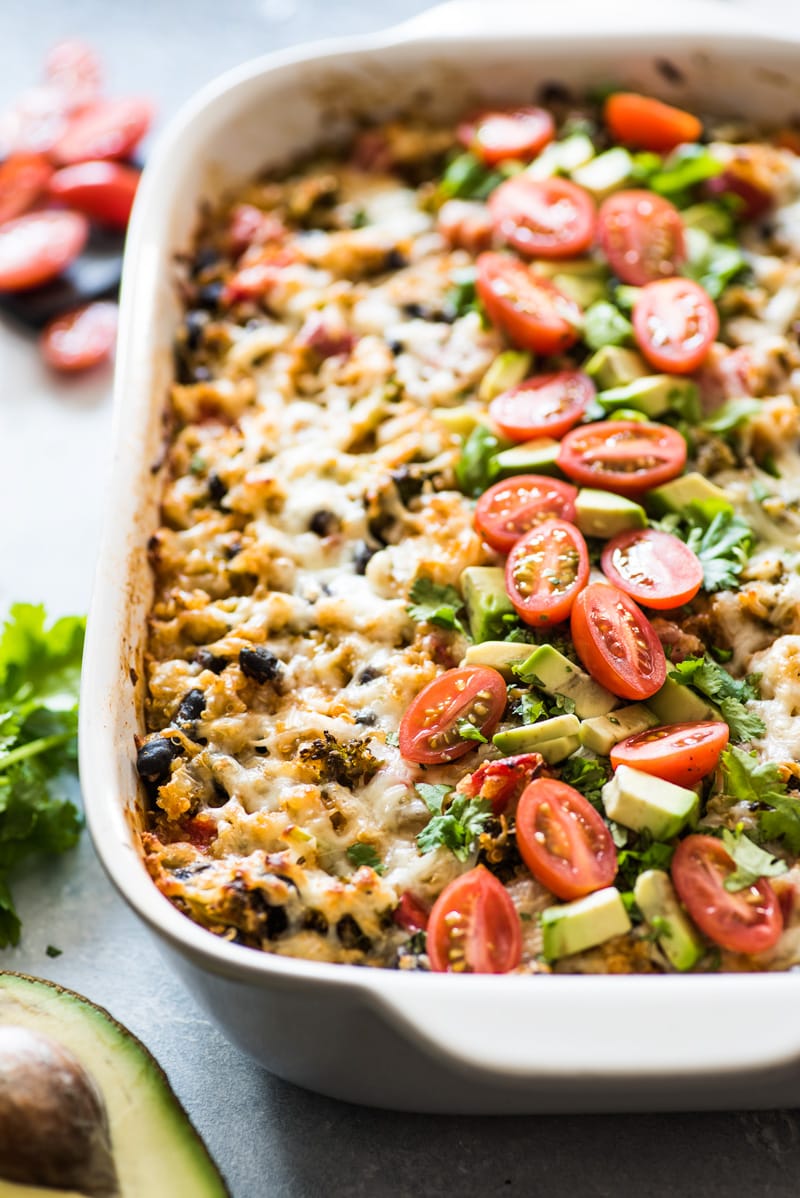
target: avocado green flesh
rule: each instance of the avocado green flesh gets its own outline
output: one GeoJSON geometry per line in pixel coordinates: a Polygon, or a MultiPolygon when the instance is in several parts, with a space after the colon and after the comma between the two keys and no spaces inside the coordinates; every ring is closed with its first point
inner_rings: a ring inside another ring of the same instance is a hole
{"type": "Polygon", "coordinates": [[[624,531],[648,527],[645,510],[638,504],[624,497],[590,488],[582,488],[578,494],[575,506],[577,526],[583,535],[608,539],[624,531]]]}
{"type": "MultiPolygon", "coordinates": [[[[114,1159],[120,1186],[119,1198],[230,1198],[230,1194],[209,1153],[170,1086],[164,1073],[144,1045],[100,1008],[75,993],[46,981],[12,973],[0,973],[0,1025],[24,1027],[55,1040],[73,1054],[100,1088],[107,1108],[114,1159]]],[[[77,1198],[82,1191],[50,1189],[0,1180],[1,1198],[77,1198]]]]}
{"type": "Polygon", "coordinates": [[[503,626],[499,623],[505,615],[515,615],[514,610],[506,590],[504,569],[497,567],[468,567],[462,573],[460,580],[471,633],[474,641],[478,643],[494,639],[503,626]]]}
{"type": "Polygon", "coordinates": [[[658,516],[671,512],[682,513],[693,503],[703,503],[713,515],[718,512],[733,513],[733,506],[724,491],[695,471],[682,476],[649,491],[646,496],[647,503],[658,516]]]}
{"type": "Polygon", "coordinates": [[[616,936],[626,934],[631,928],[631,923],[619,892],[615,887],[608,887],[572,902],[548,908],[542,912],[541,921],[543,936],[543,954],[548,961],[584,951],[616,936]]]}
{"type": "Polygon", "coordinates": [[[634,350],[618,346],[603,346],[594,354],[584,368],[587,374],[594,379],[597,389],[601,391],[625,385],[648,374],[648,368],[643,358],[634,350]]]}
{"type": "Polygon", "coordinates": [[[499,481],[522,474],[542,474],[561,478],[565,477],[556,464],[560,447],[559,442],[549,438],[537,438],[502,451],[492,458],[490,465],[490,474],[492,481],[499,481]]]}
{"type": "Polygon", "coordinates": [[[692,968],[704,954],[705,948],[703,942],[682,910],[674,887],[668,874],[660,870],[647,870],[637,878],[634,889],[634,898],[648,924],[654,928],[659,945],[672,966],[679,971],[685,971],[692,968]]]}
{"type": "Polygon", "coordinates": [[[668,677],[658,692],[647,700],[647,706],[653,713],[661,724],[666,725],[678,723],[694,723],[720,719],[721,715],[716,707],[689,687],[668,677]]]}

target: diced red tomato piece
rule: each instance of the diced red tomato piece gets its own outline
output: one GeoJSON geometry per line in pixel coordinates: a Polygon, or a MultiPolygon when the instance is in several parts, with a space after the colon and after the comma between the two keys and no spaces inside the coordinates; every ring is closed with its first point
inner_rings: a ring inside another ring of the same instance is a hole
{"type": "Polygon", "coordinates": [[[87,305],[65,315],[58,317],[47,325],[40,338],[40,346],[43,358],[50,367],[61,372],[72,373],[92,368],[107,360],[111,355],[115,346],[118,320],[118,309],[115,303],[98,301],[87,305]]]}

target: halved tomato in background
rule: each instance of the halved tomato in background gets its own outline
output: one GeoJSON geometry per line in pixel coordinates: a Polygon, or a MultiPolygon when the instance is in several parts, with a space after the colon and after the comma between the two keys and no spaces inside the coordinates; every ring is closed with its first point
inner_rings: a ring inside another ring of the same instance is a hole
{"type": "Polygon", "coordinates": [[[586,584],[589,574],[589,560],[587,546],[578,528],[566,521],[550,520],[538,525],[515,543],[509,555],[505,572],[506,589],[512,604],[523,621],[534,626],[545,626],[566,620],[578,594],[586,584]]]}
{"type": "Polygon", "coordinates": [[[714,303],[702,287],[691,279],[671,278],[652,282],[642,288],[634,304],[632,317],[635,336],[639,349],[650,364],[659,370],[680,374],[691,373],[700,366],[717,336],[719,329],[719,317],[714,303]]]}
{"type": "Polygon", "coordinates": [[[598,581],[587,586],[576,598],[571,612],[571,631],[575,649],[582,663],[594,679],[615,695],[635,701],[647,699],[659,690],[666,678],[666,660],[663,648],[650,622],[634,601],[613,585],[598,581]]]}
{"type": "Polygon", "coordinates": [[[519,964],[522,952],[520,919],[510,895],[500,881],[483,866],[478,866],[449,883],[436,900],[429,918],[427,934],[427,950],[432,970],[438,972],[463,972],[497,974],[507,973],[519,964]]]}
{"type": "Polygon", "coordinates": [[[516,815],[516,839],[520,854],[533,875],[556,896],[565,900],[575,899],[612,884],[617,871],[617,856],[611,833],[600,815],[580,792],[563,782],[541,778],[530,783],[521,796],[516,815]]]}
{"type": "Polygon", "coordinates": [[[594,202],[589,193],[570,180],[558,176],[537,181],[524,173],[507,180],[494,190],[487,201],[497,237],[527,257],[554,258],[574,257],[588,249],[594,238],[596,214],[594,202]]]}
{"type": "Polygon", "coordinates": [[[154,115],[154,105],[142,96],[100,100],[80,112],[69,121],[64,131],[52,148],[51,153],[55,161],[62,165],[98,159],[123,159],[128,157],[148,131],[154,115]]]}
{"type": "Polygon", "coordinates": [[[508,553],[519,538],[543,521],[556,518],[571,522],[575,520],[575,503],[578,489],[568,483],[538,475],[519,475],[492,485],[478,500],[475,512],[475,523],[482,536],[497,552],[508,553]]]}
{"type": "Polygon", "coordinates": [[[686,442],[679,432],[666,425],[633,421],[602,421],[575,428],[564,436],[559,450],[558,465],[566,475],[581,485],[608,490],[624,495],[635,495],[677,477],[683,469],[687,455],[686,442]]]}
{"type": "Polygon", "coordinates": [[[52,166],[43,154],[17,153],[8,156],[0,165],[0,224],[17,217],[28,211],[43,192],[53,172],[52,166]]]}
{"type": "Polygon", "coordinates": [[[691,918],[701,931],[719,946],[735,953],[753,954],[765,951],[776,944],[783,929],[783,917],[778,899],[771,885],[764,877],[742,890],[731,891],[725,890],[725,881],[736,869],[735,863],[719,839],[703,835],[690,835],[678,844],[671,866],[672,879],[679,896],[691,918]]]}
{"type": "Polygon", "coordinates": [[[702,134],[702,123],[694,114],[664,103],[652,97],[630,92],[618,92],[609,96],[605,102],[604,115],[605,122],[614,139],[622,144],[641,149],[664,153],[683,143],[697,141],[702,134]]]}
{"type": "Polygon", "coordinates": [[[49,179],[48,190],[50,198],[81,212],[99,223],[118,229],[126,229],[140,176],[139,171],[116,162],[100,160],[76,164],[60,169],[49,179]]]}
{"type": "Polygon", "coordinates": [[[706,722],[676,724],[659,727],[628,737],[612,748],[610,758],[614,767],[624,764],[678,785],[690,787],[716,769],[722,751],[729,742],[729,729],[727,724],[721,721],[706,722]]]}
{"type": "Polygon", "coordinates": [[[682,541],[672,534],[656,529],[638,529],[623,532],[611,539],[604,548],[601,557],[601,567],[608,580],[642,604],[657,609],[671,609],[687,602],[699,591],[703,581],[703,568],[696,554],[682,541]]]}
{"type": "Polygon", "coordinates": [[[498,671],[487,667],[463,667],[447,671],[428,684],[415,698],[405,712],[399,727],[399,744],[401,755],[408,760],[424,764],[433,764],[457,759],[476,747],[476,740],[461,737],[461,728],[468,723],[488,738],[494,732],[506,706],[507,696],[506,684],[498,671]]]}
{"type": "Polygon", "coordinates": [[[547,110],[532,106],[505,111],[485,112],[458,126],[457,135],[459,141],[486,165],[491,166],[508,159],[530,160],[553,139],[555,132],[553,117],[547,110]]]}
{"type": "Polygon", "coordinates": [[[558,438],[578,423],[596,393],[592,380],[581,371],[561,371],[534,376],[494,398],[490,405],[489,414],[493,422],[509,439],[520,442],[543,436],[558,438]]]}
{"type": "Polygon", "coordinates": [[[615,275],[626,284],[641,286],[652,281],[676,275],[686,259],[683,221],[677,208],[665,198],[647,190],[626,190],[615,193],[602,203],[598,216],[598,237],[601,248],[615,275]]]}
{"type": "Polygon", "coordinates": [[[518,260],[504,254],[485,252],[476,259],[477,274],[476,285],[478,294],[491,321],[503,331],[516,346],[544,354],[556,354],[568,348],[577,341],[582,323],[582,313],[577,304],[547,279],[540,277],[518,260]]]}
{"type": "Polygon", "coordinates": [[[61,372],[70,373],[95,367],[110,358],[116,342],[118,319],[118,304],[108,301],[96,301],[56,318],[45,327],[40,338],[40,347],[43,359],[52,368],[61,372]]]}
{"type": "Polygon", "coordinates": [[[88,238],[89,224],[83,215],[67,211],[38,211],[23,215],[0,226],[0,291],[16,291],[29,289],[49,281],[57,276],[81,253],[88,238]]]}

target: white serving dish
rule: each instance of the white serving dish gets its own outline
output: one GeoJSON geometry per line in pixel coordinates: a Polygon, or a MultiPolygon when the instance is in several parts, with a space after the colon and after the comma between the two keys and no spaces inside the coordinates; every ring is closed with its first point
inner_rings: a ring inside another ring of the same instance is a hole
{"type": "Polygon", "coordinates": [[[207,87],[174,120],[152,155],[137,199],[127,247],[116,380],[114,447],[106,526],[89,626],[81,701],[80,765],[89,826],[99,855],[120,892],[155,933],[194,995],[234,1042],[280,1076],[328,1094],[358,1102],[424,1111],[477,1112],[582,1111],[788,1105],[800,1100],[800,977],[791,974],[678,977],[471,977],[410,974],[285,959],[223,942],[182,916],[153,886],[140,860],[133,833],[138,821],[133,738],[142,701],[141,650],[150,590],[145,544],[156,523],[163,408],[171,374],[171,340],[180,314],[172,285],[171,256],[189,244],[200,198],[304,149],[348,122],[353,113],[389,114],[411,101],[451,117],[478,100],[529,102],[539,82],[556,79],[578,87],[614,81],[708,110],[778,120],[800,112],[800,43],[764,31],[737,10],[710,4],[523,5],[455,1],[385,33],[297,49],[251,61],[207,87]],[[657,60],[677,65],[683,78],[670,82],[657,60]]]}

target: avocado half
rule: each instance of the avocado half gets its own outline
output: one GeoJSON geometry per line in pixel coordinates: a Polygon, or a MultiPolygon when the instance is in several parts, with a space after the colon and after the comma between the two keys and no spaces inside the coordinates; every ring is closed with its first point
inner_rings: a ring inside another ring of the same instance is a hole
{"type": "Polygon", "coordinates": [[[102,1009],[80,995],[51,982],[11,972],[0,972],[0,1196],[13,1198],[231,1198],[227,1186],[160,1066],[140,1041],[102,1009]]]}

